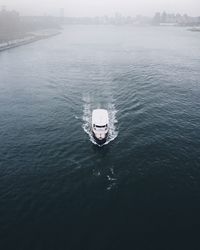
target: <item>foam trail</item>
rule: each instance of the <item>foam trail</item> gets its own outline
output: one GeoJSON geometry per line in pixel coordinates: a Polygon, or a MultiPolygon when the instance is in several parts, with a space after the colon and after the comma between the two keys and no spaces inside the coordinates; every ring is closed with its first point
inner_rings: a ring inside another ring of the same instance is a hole
{"type": "MultiPolygon", "coordinates": [[[[89,136],[90,141],[94,144],[100,146],[100,147],[108,144],[116,138],[118,134],[118,132],[116,128],[117,119],[116,118],[117,111],[115,108],[114,104],[110,103],[111,104],[106,105],[107,107],[109,118],[109,131],[107,141],[102,145],[100,145],[94,140],[91,129],[92,111],[93,110],[89,96],[85,98],[83,98],[83,103],[84,101],[83,108],[83,124],[82,126],[84,130],[89,136]]],[[[96,107],[97,109],[98,105],[95,105],[96,107]]]]}
{"type": "Polygon", "coordinates": [[[109,104],[108,107],[109,123],[109,132],[107,140],[105,144],[104,145],[108,144],[109,143],[115,139],[118,135],[118,132],[116,128],[116,123],[118,122],[116,118],[117,110],[115,108],[114,104],[109,104]]]}
{"type": "Polygon", "coordinates": [[[89,135],[90,141],[94,144],[98,145],[95,141],[92,135],[91,127],[92,115],[91,105],[90,98],[88,97],[84,97],[86,98],[83,98],[84,103],[83,108],[83,124],[82,126],[85,132],[89,135]]]}

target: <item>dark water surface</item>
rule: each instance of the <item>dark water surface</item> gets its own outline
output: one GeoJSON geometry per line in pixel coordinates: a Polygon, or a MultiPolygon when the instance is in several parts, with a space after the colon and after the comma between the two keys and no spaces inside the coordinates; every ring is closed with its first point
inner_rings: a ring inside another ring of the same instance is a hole
{"type": "Polygon", "coordinates": [[[0,249],[40,250],[45,249],[119,250],[126,249],[199,249],[200,219],[200,34],[190,32],[182,28],[144,28],[101,26],[68,26],[62,35],[0,53],[0,249]],[[95,145],[91,136],[90,126],[91,110],[98,107],[107,108],[109,112],[111,129],[108,143],[102,147],[95,145]]]}

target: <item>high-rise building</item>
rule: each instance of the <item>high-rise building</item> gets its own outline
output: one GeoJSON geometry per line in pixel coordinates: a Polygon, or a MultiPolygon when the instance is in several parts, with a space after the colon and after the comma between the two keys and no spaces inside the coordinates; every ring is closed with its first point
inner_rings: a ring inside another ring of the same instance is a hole
{"type": "Polygon", "coordinates": [[[60,12],[59,18],[60,16],[60,22],[63,23],[64,23],[65,12],[63,7],[62,9],[61,7],[60,12]]]}

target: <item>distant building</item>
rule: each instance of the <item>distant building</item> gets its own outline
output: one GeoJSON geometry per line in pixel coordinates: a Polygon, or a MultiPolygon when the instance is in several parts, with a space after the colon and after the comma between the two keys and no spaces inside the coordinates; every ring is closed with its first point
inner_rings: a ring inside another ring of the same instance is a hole
{"type": "Polygon", "coordinates": [[[64,23],[65,12],[64,8],[61,8],[60,11],[60,16],[59,16],[60,18],[60,22],[63,23],[64,23]]]}
{"type": "Polygon", "coordinates": [[[158,12],[154,15],[152,22],[153,25],[159,25],[164,26],[171,25],[188,26],[192,26],[199,25],[200,23],[199,18],[197,17],[191,17],[186,14],[182,15],[178,14],[171,14],[164,12],[162,14],[158,12]]]}

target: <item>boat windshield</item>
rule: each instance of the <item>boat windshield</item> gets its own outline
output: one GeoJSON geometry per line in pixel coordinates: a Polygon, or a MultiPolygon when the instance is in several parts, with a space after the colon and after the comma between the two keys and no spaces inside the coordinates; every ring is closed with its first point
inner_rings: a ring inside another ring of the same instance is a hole
{"type": "Polygon", "coordinates": [[[106,126],[107,125],[102,126],[96,125],[96,128],[105,128],[106,126]]]}

